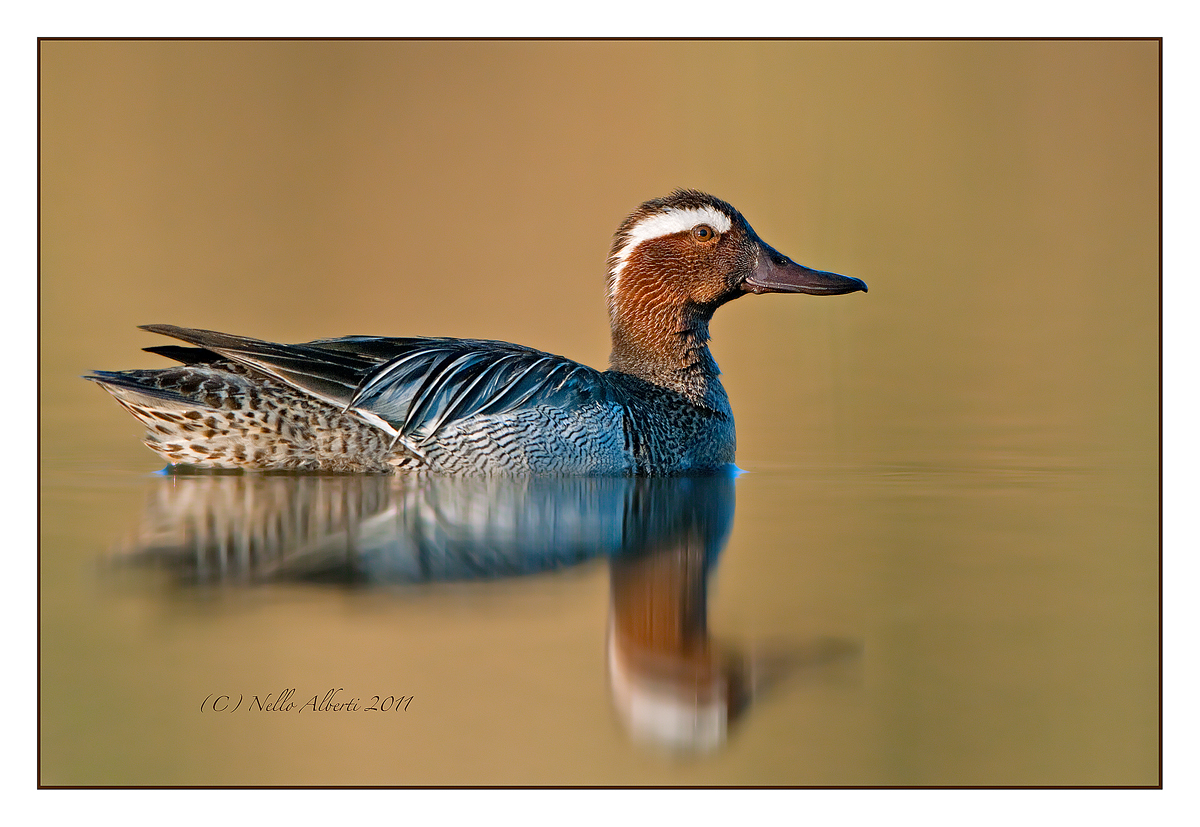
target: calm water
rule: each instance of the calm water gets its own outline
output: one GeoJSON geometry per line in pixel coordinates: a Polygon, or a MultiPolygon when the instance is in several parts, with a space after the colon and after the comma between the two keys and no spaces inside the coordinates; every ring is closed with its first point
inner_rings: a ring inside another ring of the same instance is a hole
{"type": "Polygon", "coordinates": [[[374,477],[172,477],[110,472],[47,475],[43,511],[71,516],[43,522],[42,601],[43,783],[251,784],[929,784],[1152,783],[1157,765],[1156,567],[1152,551],[1116,541],[1136,514],[1108,475],[1095,469],[977,468],[780,469],[704,480],[422,484],[374,477]],[[291,690],[294,711],[248,709],[291,690]],[[243,707],[222,715],[203,705],[221,694],[243,707]],[[334,689],[333,703],[356,701],[361,710],[318,710],[334,689]],[[366,711],[394,697],[404,711],[366,711]]]}
{"type": "Polygon", "coordinates": [[[1157,47],[1143,43],[43,44],[42,51],[40,450],[40,779],[43,784],[1131,784],[1158,783],[1159,701],[1157,47]],[[608,348],[602,289],[609,234],[636,203],[682,185],[705,188],[737,205],[766,240],[803,263],[864,278],[871,293],[845,297],[746,297],[717,313],[712,340],[737,417],[741,476],[663,481],[424,482],[369,477],[163,476],[132,420],[80,373],[159,364],[137,323],[171,322],[290,341],[357,333],[505,338],[603,366],[608,348]],[[694,66],[722,65],[696,107],[694,66]]]}

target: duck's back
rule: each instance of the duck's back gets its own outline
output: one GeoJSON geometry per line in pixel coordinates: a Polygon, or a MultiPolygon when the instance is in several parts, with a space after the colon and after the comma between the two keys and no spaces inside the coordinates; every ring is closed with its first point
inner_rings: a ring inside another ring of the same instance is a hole
{"type": "Polygon", "coordinates": [[[443,473],[585,474],[673,473],[698,469],[696,457],[713,452],[694,439],[713,429],[704,414],[671,392],[625,374],[598,371],[564,358],[508,343],[455,339],[350,337],[286,346],[208,331],[153,325],[150,329],[185,341],[195,346],[150,348],[184,364],[170,369],[96,373],[93,377],[148,426],[147,444],[171,462],[205,467],[345,471],[429,471],[443,473]]]}

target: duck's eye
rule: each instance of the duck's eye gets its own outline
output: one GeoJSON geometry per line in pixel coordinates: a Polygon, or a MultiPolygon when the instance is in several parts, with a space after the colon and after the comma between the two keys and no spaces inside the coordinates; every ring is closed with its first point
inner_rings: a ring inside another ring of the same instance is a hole
{"type": "Polygon", "coordinates": [[[692,233],[695,239],[702,242],[711,242],[717,238],[717,233],[711,226],[704,224],[700,224],[692,229],[692,233]]]}

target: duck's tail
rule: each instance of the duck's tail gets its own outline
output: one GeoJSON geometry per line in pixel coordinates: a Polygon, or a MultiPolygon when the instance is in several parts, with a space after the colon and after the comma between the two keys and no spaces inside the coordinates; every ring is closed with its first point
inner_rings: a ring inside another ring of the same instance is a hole
{"type": "Polygon", "coordinates": [[[306,397],[280,382],[254,374],[228,362],[208,363],[201,361],[160,370],[96,371],[84,378],[101,386],[147,428],[143,442],[169,463],[209,469],[360,471],[389,471],[385,433],[318,400],[306,397]]]}

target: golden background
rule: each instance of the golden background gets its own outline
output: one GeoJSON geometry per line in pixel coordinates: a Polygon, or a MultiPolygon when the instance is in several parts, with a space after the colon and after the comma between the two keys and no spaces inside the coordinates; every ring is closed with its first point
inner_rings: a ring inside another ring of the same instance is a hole
{"type": "Polygon", "coordinates": [[[40,43],[40,353],[43,783],[1155,783],[1157,776],[1159,157],[1159,44],[1151,41],[673,42],[46,42],[40,43]],[[138,487],[105,484],[102,469],[137,475],[158,467],[135,422],[79,374],[165,363],[137,348],[166,342],[135,327],[167,322],[289,342],[357,333],[506,339],[604,367],[609,349],[603,282],[611,232],[638,203],[680,187],[702,188],[736,205],[766,241],[803,264],[865,279],[871,293],[831,298],[751,296],[718,311],[712,345],[739,422],[739,520],[718,576],[713,623],[736,634],[793,626],[856,635],[868,643],[859,694],[794,698],[779,713],[799,729],[748,725],[723,759],[677,769],[627,753],[602,696],[603,573],[545,591],[527,582],[468,592],[489,625],[457,604],[289,592],[280,605],[243,595],[163,605],[136,591],[109,602],[86,568],[138,509],[138,487]],[[392,669],[447,709],[407,719],[414,729],[396,743],[342,721],[302,727],[262,722],[221,733],[191,714],[192,696],[210,683],[327,682],[374,669],[392,669]],[[397,654],[384,643],[397,626],[430,630],[397,654]],[[140,713],[112,713],[149,684],[158,690],[140,713]],[[488,675],[501,708],[479,707],[479,675],[488,675]],[[446,666],[447,652],[473,665],[468,677],[446,666]],[[313,761],[314,749],[368,760],[313,761]]]}

